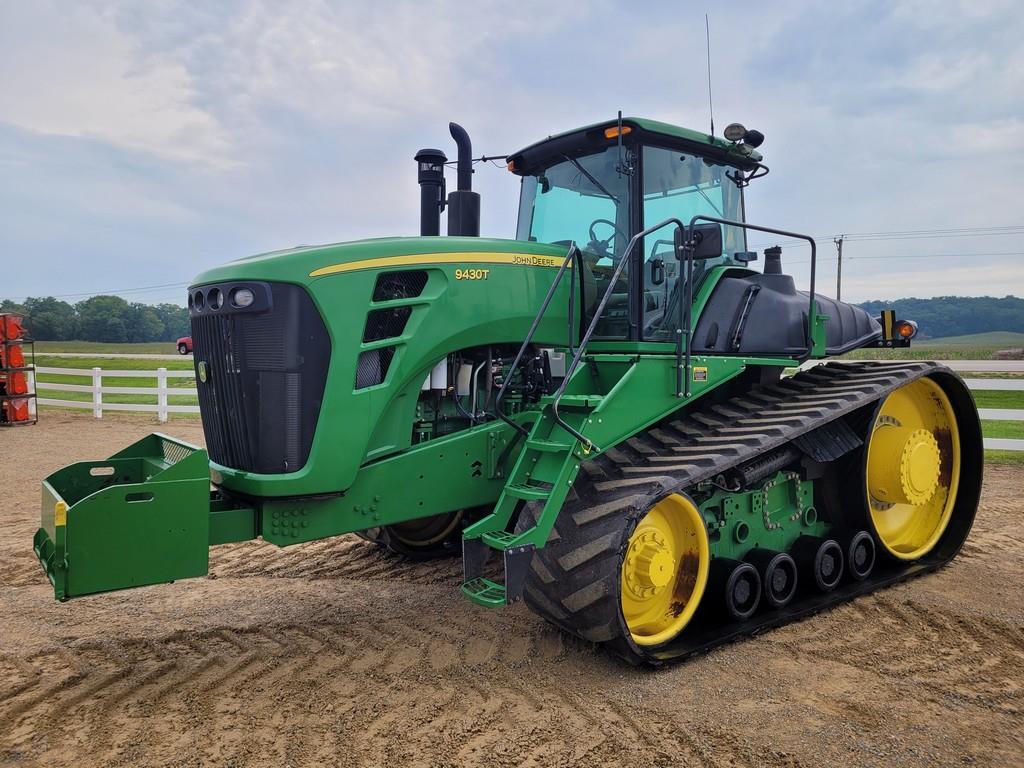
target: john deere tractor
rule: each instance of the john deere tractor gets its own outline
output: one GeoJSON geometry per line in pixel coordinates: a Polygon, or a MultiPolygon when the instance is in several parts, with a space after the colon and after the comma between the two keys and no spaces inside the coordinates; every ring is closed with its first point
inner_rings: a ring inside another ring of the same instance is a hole
{"type": "Polygon", "coordinates": [[[887,310],[879,317],[816,293],[814,238],[745,221],[744,190],[769,171],[756,148],[764,136],[733,123],[721,138],[654,121],[622,117],[546,138],[505,158],[522,185],[516,239],[481,239],[470,137],[455,123],[457,186],[446,195],[444,152],[427,149],[417,153],[422,235],[272,251],[201,273],[187,293],[206,450],[155,434],[107,459],[67,466],[46,479],[35,549],[58,599],[203,575],[211,546],[257,538],[283,546],[354,532],[411,558],[462,555],[464,597],[487,608],[523,601],[534,611],[571,634],[604,645],[632,662],[657,663],[681,658],[939,567],[955,556],[971,529],[982,482],[982,442],[976,409],[962,380],[934,362],[812,362],[861,348],[907,346],[917,326],[887,310]],[[757,253],[747,245],[750,234],[806,245],[811,280],[803,291],[785,271],[780,246],[757,253]]]}

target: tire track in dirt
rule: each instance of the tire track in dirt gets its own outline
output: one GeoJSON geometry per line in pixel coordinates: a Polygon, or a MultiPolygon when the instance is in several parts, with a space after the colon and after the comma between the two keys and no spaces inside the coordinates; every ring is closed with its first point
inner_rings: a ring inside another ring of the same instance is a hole
{"type": "MultiPolygon", "coordinates": [[[[340,722],[350,733],[349,751],[365,766],[452,755],[457,763],[470,766],[519,763],[524,753],[536,765],[571,762],[610,763],[625,757],[639,759],[653,750],[665,760],[683,756],[715,766],[751,766],[757,763],[730,746],[736,739],[722,739],[720,760],[691,733],[666,720],[654,728],[647,717],[642,725],[622,707],[593,703],[592,692],[569,692],[550,687],[522,665],[562,651],[545,637],[555,631],[539,623],[516,643],[507,643],[509,627],[481,628],[469,616],[437,636],[426,621],[385,623],[375,633],[338,624],[309,626],[287,625],[241,629],[224,627],[198,633],[176,633],[157,640],[94,642],[35,654],[24,659],[5,657],[0,661],[3,689],[12,693],[0,703],[0,745],[13,752],[44,743],[72,747],[84,759],[127,761],[145,747],[175,742],[176,726],[204,729],[219,716],[242,713],[262,720],[317,713],[324,722],[340,722]],[[438,671],[432,659],[441,648],[456,657],[438,671]],[[460,647],[450,640],[460,633],[477,641],[460,647]],[[253,691],[277,695],[252,697],[253,691]]],[[[219,744],[229,752],[258,747],[273,753],[280,745],[231,743],[231,734],[217,733],[219,744]]]]}
{"type": "Polygon", "coordinates": [[[374,631],[318,618],[302,625],[279,625],[241,629],[227,626],[198,633],[176,633],[157,640],[135,640],[82,643],[71,648],[46,651],[26,657],[0,656],[0,689],[7,693],[0,702],[0,733],[34,735],[23,728],[48,722],[47,712],[63,707],[106,709],[110,703],[135,704],[185,695],[190,688],[212,697],[259,677],[268,682],[303,679],[318,673],[328,660],[334,676],[361,675],[385,681],[410,674],[433,673],[437,654],[448,657],[444,669],[472,668],[483,658],[490,664],[508,664],[527,657],[547,658],[551,648],[561,648],[545,638],[556,631],[538,622],[515,642],[507,643],[498,628],[477,626],[473,613],[464,613],[445,632],[475,641],[459,645],[437,637],[427,619],[393,619],[379,623],[374,631]],[[512,647],[511,657],[498,646],[512,647]],[[488,646],[488,652],[480,653],[480,645],[488,646]]]}
{"type": "Polygon", "coordinates": [[[963,704],[993,706],[1011,715],[1018,711],[1024,698],[1024,630],[989,616],[972,616],[887,593],[876,593],[836,609],[828,631],[822,631],[822,623],[792,625],[786,631],[765,634],[764,640],[781,646],[793,653],[875,670],[882,675],[924,688],[940,699],[955,695],[963,704]]]}
{"type": "Polygon", "coordinates": [[[866,598],[672,669],[655,672],[630,670],[578,640],[564,636],[521,608],[489,613],[463,605],[453,593],[461,576],[458,559],[424,563],[405,560],[350,535],[281,549],[259,540],[211,549],[211,582],[177,587],[53,607],[44,593],[45,577],[30,551],[37,520],[38,478],[73,458],[54,449],[69,428],[90,429],[103,440],[81,447],[79,459],[112,452],[151,429],[150,424],[97,424],[81,419],[40,424],[44,441],[28,431],[14,435],[33,462],[30,468],[0,478],[15,493],[0,511],[0,586],[7,587],[0,621],[0,765],[214,765],[221,766],[463,764],[468,766],[686,764],[723,768],[833,764],[1016,764],[1024,750],[1024,630],[1014,574],[1024,567],[1024,527],[1018,502],[1024,475],[1018,468],[988,467],[982,508],[961,560],[934,576],[866,598]]]}
{"type": "Polygon", "coordinates": [[[4,567],[0,571],[0,588],[7,587],[20,587],[45,584],[47,579],[41,565],[32,552],[31,540],[28,540],[22,550],[8,555],[3,558],[4,567]]]}
{"type": "Polygon", "coordinates": [[[258,541],[215,547],[211,550],[210,573],[213,578],[241,578],[262,577],[316,580],[351,578],[364,580],[381,579],[395,580],[415,584],[458,583],[461,579],[461,563],[456,557],[425,561],[415,561],[388,551],[352,535],[339,537],[282,548],[266,542],[258,541]]]}
{"type": "Polygon", "coordinates": [[[1018,537],[1009,532],[1003,530],[983,528],[979,526],[971,532],[958,557],[975,560],[992,560],[994,555],[1009,555],[1015,559],[1024,554],[1024,539],[1018,537]]]}

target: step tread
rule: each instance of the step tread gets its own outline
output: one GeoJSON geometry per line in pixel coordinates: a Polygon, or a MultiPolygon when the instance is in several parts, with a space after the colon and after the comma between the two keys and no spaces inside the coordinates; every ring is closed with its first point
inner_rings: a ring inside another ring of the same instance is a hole
{"type": "Polygon", "coordinates": [[[514,497],[526,500],[544,500],[549,498],[552,490],[523,484],[510,484],[505,486],[505,493],[514,497]]]}
{"type": "Polygon", "coordinates": [[[462,593],[474,603],[487,607],[502,607],[506,605],[506,593],[505,586],[488,579],[481,577],[462,583],[461,588],[462,593]]]}

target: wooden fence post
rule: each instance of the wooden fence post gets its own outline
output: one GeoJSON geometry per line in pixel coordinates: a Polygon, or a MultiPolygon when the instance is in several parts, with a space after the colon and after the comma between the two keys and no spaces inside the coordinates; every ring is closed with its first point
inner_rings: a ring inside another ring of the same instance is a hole
{"type": "Polygon", "coordinates": [[[93,414],[96,419],[102,419],[102,372],[100,367],[93,367],[92,372],[93,404],[93,414]]]}
{"type": "MultiPolygon", "coordinates": [[[[30,369],[27,373],[27,377],[28,393],[36,393],[35,376],[35,371],[30,369]]],[[[37,415],[37,401],[36,397],[31,397],[28,404],[30,417],[35,418],[37,415]]]]}
{"type": "Polygon", "coordinates": [[[160,366],[157,370],[157,382],[158,416],[159,422],[163,423],[168,420],[168,385],[167,368],[160,366]]]}

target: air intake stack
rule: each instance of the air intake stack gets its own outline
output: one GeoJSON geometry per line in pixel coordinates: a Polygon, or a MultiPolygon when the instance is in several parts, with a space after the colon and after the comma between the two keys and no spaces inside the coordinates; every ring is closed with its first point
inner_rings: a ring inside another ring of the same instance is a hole
{"type": "Polygon", "coordinates": [[[418,182],[421,194],[420,233],[423,236],[438,236],[440,232],[440,213],[444,206],[444,192],[445,188],[444,169],[447,158],[442,150],[425,148],[420,150],[415,156],[418,168],[418,182]]]}

